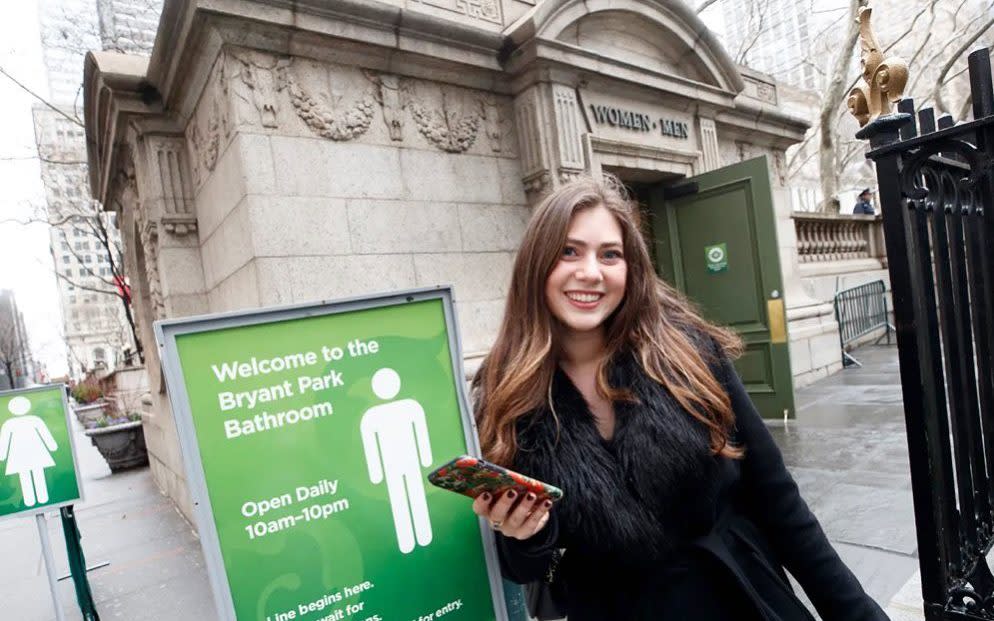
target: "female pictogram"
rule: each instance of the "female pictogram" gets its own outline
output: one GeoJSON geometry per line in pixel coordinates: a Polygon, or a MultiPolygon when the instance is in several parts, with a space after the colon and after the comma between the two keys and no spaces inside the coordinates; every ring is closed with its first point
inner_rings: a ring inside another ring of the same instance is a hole
{"type": "Polygon", "coordinates": [[[49,497],[44,469],[55,466],[51,453],[58,449],[58,445],[43,420],[37,416],[27,415],[31,408],[31,401],[22,395],[11,399],[8,405],[8,411],[14,416],[0,426],[0,461],[6,461],[5,476],[19,475],[24,503],[27,507],[48,503],[49,497]]]}

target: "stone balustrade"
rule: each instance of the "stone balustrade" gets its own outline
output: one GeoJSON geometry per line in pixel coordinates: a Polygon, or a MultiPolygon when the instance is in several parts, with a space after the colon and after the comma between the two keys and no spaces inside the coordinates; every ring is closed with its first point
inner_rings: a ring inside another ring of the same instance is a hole
{"type": "Polygon", "coordinates": [[[880,216],[857,215],[844,215],[794,212],[793,217],[796,231],[798,259],[801,264],[816,263],[857,259],[883,259],[886,255],[883,239],[882,220],[880,216]]]}

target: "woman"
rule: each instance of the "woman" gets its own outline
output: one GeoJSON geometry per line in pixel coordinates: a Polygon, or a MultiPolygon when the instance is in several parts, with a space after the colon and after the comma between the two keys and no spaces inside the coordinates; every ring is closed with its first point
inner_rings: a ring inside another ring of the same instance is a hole
{"type": "Polygon", "coordinates": [[[554,571],[566,590],[564,605],[570,621],[635,619],[807,621],[813,618],[789,587],[784,568],[797,578],[825,621],[887,619],[835,553],[785,467],[780,454],[729,361],[741,348],[734,334],[703,321],[683,297],[656,277],[633,208],[615,182],[581,179],[562,186],[536,208],[517,255],[503,323],[492,350],[474,379],[479,430],[485,458],[564,489],[564,499],[555,506],[509,492],[499,498],[479,497],[472,508],[495,528],[503,573],[519,584],[544,579],[559,548],[565,550],[554,571]]]}

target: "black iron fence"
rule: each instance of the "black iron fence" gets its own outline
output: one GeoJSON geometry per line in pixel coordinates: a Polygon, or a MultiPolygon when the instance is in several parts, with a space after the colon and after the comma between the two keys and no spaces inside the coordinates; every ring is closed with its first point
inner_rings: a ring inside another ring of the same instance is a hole
{"type": "Polygon", "coordinates": [[[838,291],[834,298],[834,308],[836,321],[839,325],[840,343],[843,366],[862,366],[848,351],[849,346],[861,343],[863,338],[875,332],[884,331],[880,338],[886,337],[889,345],[892,327],[889,321],[885,281],[879,280],[838,291]]]}
{"type": "Polygon", "coordinates": [[[974,120],[955,125],[948,116],[936,119],[931,109],[916,112],[912,100],[901,101],[898,114],[883,116],[867,125],[857,136],[871,140],[870,158],[876,162],[889,264],[911,466],[925,614],[927,620],[994,619],[994,578],[985,560],[994,541],[994,376],[991,357],[994,350],[994,199],[994,93],[989,52],[985,49],[969,55],[974,120]]]}

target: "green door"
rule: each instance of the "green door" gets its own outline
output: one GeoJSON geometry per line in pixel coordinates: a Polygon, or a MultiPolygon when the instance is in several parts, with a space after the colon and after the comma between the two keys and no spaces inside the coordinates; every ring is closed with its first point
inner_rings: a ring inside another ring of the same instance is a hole
{"type": "Polygon", "coordinates": [[[765,418],[794,417],[794,400],[775,219],[768,165],[764,156],[681,181],[678,187],[654,187],[649,196],[654,253],[659,274],[697,303],[707,319],[736,330],[745,343],[745,353],[735,364],[756,406],[765,418]]]}

